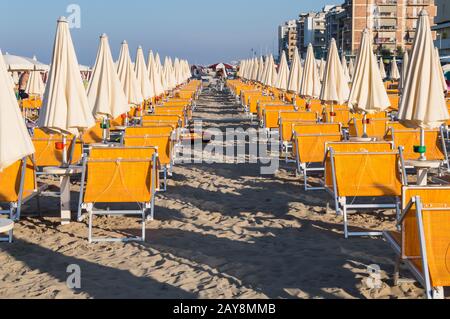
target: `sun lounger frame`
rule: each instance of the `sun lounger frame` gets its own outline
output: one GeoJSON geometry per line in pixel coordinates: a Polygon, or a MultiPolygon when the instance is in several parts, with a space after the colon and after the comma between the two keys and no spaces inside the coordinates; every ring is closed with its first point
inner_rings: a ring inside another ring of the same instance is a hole
{"type": "MultiPolygon", "coordinates": [[[[154,220],[155,199],[156,191],[156,180],[158,157],[157,148],[151,147],[147,147],[156,150],[152,157],[153,165],[151,197],[150,201],[142,203],[142,208],[139,210],[118,210],[112,211],[96,210],[93,203],[84,203],[84,196],[86,183],[87,167],[89,159],[84,153],[83,157],[82,175],[80,191],[80,197],[78,209],[78,221],[82,221],[86,217],[82,215],[82,210],[86,210],[88,215],[88,239],[89,243],[102,242],[145,242],[146,221],[154,220]],[[140,237],[128,238],[103,238],[93,237],[93,218],[96,216],[140,216],[142,224],[141,235],[140,237]],[[150,215],[146,212],[150,210],[150,215]]],[[[119,161],[128,162],[133,161],[128,159],[123,160],[121,159],[116,159],[115,161],[119,161]]],[[[96,160],[97,162],[101,161],[106,162],[113,162],[112,160],[108,160],[96,160]]]]}
{"type": "MultiPolygon", "coordinates": [[[[424,208],[420,196],[414,196],[406,206],[398,220],[397,226],[400,226],[403,222],[409,211],[415,204],[416,210],[417,225],[419,232],[420,248],[422,261],[423,273],[407,258],[401,258],[402,253],[399,245],[397,242],[388,231],[383,232],[383,235],[386,240],[393,249],[397,256],[399,256],[396,264],[395,275],[395,284],[398,284],[399,280],[400,263],[404,263],[420,284],[425,287],[427,299],[444,299],[444,291],[443,287],[432,287],[428,264],[427,251],[425,235],[422,212],[425,211],[450,211],[450,207],[444,207],[424,208]]],[[[445,188],[449,187],[442,187],[445,188]]]]}
{"type": "MultiPolygon", "coordinates": [[[[335,162],[334,160],[335,152],[332,148],[326,151],[328,152],[325,156],[325,161],[329,153],[331,157],[331,165],[333,189],[331,190],[326,186],[326,190],[334,198],[336,214],[343,216],[344,234],[345,238],[354,237],[362,237],[367,236],[372,237],[379,236],[383,236],[383,232],[381,231],[353,232],[349,231],[348,216],[348,211],[354,209],[395,209],[397,213],[397,217],[400,216],[401,209],[400,206],[401,202],[399,197],[395,196],[395,203],[389,204],[349,204],[347,201],[347,197],[338,197],[335,162]]],[[[402,150],[400,147],[397,152],[399,152],[402,182],[405,184],[407,180],[406,170],[405,170],[402,150]]],[[[367,152],[367,154],[392,154],[392,152],[367,152]]],[[[362,154],[359,152],[346,152],[346,154],[362,154]]]]}

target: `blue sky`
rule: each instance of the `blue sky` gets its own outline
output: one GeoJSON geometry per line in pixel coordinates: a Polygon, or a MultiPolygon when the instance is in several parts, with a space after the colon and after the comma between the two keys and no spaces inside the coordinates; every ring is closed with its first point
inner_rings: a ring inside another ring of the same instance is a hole
{"type": "Polygon", "coordinates": [[[277,49],[277,27],[280,22],[298,17],[298,13],[322,8],[326,4],[334,4],[342,2],[338,0],[230,0],[222,2],[207,0],[94,0],[57,1],[53,0],[0,0],[2,3],[0,11],[0,49],[11,54],[30,56],[36,54],[39,60],[49,63],[51,56],[57,18],[63,15],[67,16],[66,10],[69,4],[78,4],[81,9],[81,29],[72,29],[72,35],[80,64],[94,65],[99,36],[104,32],[109,35],[113,56],[117,59],[120,43],[124,40],[128,41],[134,58],[136,47],[141,44],[146,52],[150,49],[159,52],[161,56],[175,56],[186,58],[192,63],[206,64],[221,61],[237,60],[249,56],[252,48],[263,53],[277,49]]]}

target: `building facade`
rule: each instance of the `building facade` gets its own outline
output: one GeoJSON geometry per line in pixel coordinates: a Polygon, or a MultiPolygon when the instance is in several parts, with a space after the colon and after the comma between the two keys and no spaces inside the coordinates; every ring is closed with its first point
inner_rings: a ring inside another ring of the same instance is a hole
{"type": "Polygon", "coordinates": [[[410,50],[414,40],[419,14],[422,9],[426,9],[430,15],[431,25],[434,25],[434,21],[437,11],[433,0],[346,0],[343,5],[345,11],[344,24],[344,44],[345,42],[344,51],[347,55],[354,55],[357,51],[360,45],[363,30],[367,27],[372,30],[374,41],[374,47],[379,54],[401,54],[406,50],[410,50]]]}
{"type": "Polygon", "coordinates": [[[436,32],[436,40],[435,45],[439,48],[441,56],[450,56],[450,0],[434,0],[437,8],[437,14],[435,20],[436,26],[433,28],[436,32]]]}
{"type": "Polygon", "coordinates": [[[279,26],[278,36],[279,41],[278,52],[280,58],[284,50],[286,52],[286,56],[289,61],[292,61],[297,43],[297,20],[291,20],[284,23],[283,25],[279,26]]]}
{"type": "Polygon", "coordinates": [[[372,31],[374,48],[377,54],[386,56],[393,55],[402,55],[405,50],[410,50],[413,44],[419,15],[422,9],[427,9],[432,27],[437,22],[438,26],[434,27],[437,40],[437,47],[442,46],[442,53],[450,54],[450,0],[344,0],[343,5],[331,6],[326,6],[319,12],[300,13],[298,20],[292,20],[280,27],[280,52],[283,50],[290,51],[294,46],[292,38],[296,32],[297,44],[300,54],[304,57],[309,43],[313,44],[317,59],[325,55],[331,39],[334,38],[340,52],[348,56],[354,56],[359,48],[362,36],[362,31],[367,27],[372,31]],[[296,25],[296,31],[293,31],[294,21],[296,25]],[[436,4],[440,7],[438,11],[436,4]]]}

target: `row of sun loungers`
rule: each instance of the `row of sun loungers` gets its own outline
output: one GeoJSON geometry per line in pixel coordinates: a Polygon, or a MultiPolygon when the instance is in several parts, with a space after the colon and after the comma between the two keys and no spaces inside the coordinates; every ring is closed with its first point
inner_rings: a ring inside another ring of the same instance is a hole
{"type": "MultiPolygon", "coordinates": [[[[409,166],[407,162],[419,158],[414,147],[420,143],[420,131],[410,129],[395,121],[395,112],[398,108],[398,93],[393,88],[390,97],[393,106],[389,113],[368,114],[365,119],[360,115],[351,113],[348,107],[335,105],[333,109],[323,105],[318,100],[306,100],[276,89],[266,88],[257,83],[236,80],[227,82],[229,89],[237,98],[243,109],[251,118],[259,121],[261,128],[269,134],[278,132],[282,152],[287,162],[292,159],[296,164],[296,172],[303,177],[303,186],[306,191],[325,190],[332,196],[336,213],[343,216],[344,235],[347,239],[352,236],[384,236],[393,248],[398,257],[397,264],[405,263],[426,290],[427,298],[443,298],[443,286],[450,286],[450,273],[447,266],[450,241],[450,185],[414,186],[410,185],[409,166]],[[348,215],[351,210],[373,210],[371,211],[394,209],[396,213],[396,232],[366,230],[357,232],[350,230],[348,215]],[[320,176],[320,185],[311,186],[310,175],[320,176]],[[363,138],[364,128],[369,138],[363,138]]],[[[438,174],[450,173],[446,141],[449,122],[439,130],[425,130],[426,152],[427,159],[440,162],[438,174]]]]}
{"type": "MultiPolygon", "coordinates": [[[[81,168],[81,179],[78,215],[80,221],[88,216],[89,242],[104,241],[116,241],[145,240],[145,222],[154,218],[155,196],[158,191],[167,191],[167,181],[174,163],[174,149],[186,127],[191,122],[196,100],[201,89],[201,81],[191,81],[160,101],[152,101],[140,107],[135,107],[128,113],[112,121],[107,129],[118,136],[105,142],[103,122],[99,122],[91,129],[78,138],[67,136],[69,169],[76,167],[81,168]],[[93,235],[93,218],[98,215],[138,215],[142,220],[142,234],[135,238],[116,239],[110,238],[98,238],[93,235]],[[96,207],[109,204],[137,205],[137,209],[102,210],[96,207]]],[[[44,196],[47,186],[42,184],[39,176],[46,175],[45,167],[60,167],[63,157],[62,135],[50,134],[38,128],[33,128],[31,133],[36,152],[30,157],[16,163],[0,173],[0,183],[2,187],[0,202],[6,204],[9,209],[0,212],[14,220],[20,219],[22,206],[31,199],[44,196]]],[[[9,240],[13,239],[11,234],[9,240]]]]}

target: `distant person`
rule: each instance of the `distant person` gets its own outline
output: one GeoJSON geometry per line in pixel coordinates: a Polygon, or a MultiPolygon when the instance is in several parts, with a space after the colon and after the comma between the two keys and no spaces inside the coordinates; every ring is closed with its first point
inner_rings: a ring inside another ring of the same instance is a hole
{"type": "Polygon", "coordinates": [[[20,76],[19,81],[19,98],[22,99],[26,99],[30,96],[26,93],[25,92],[30,75],[31,74],[27,71],[26,71],[20,76]]]}

